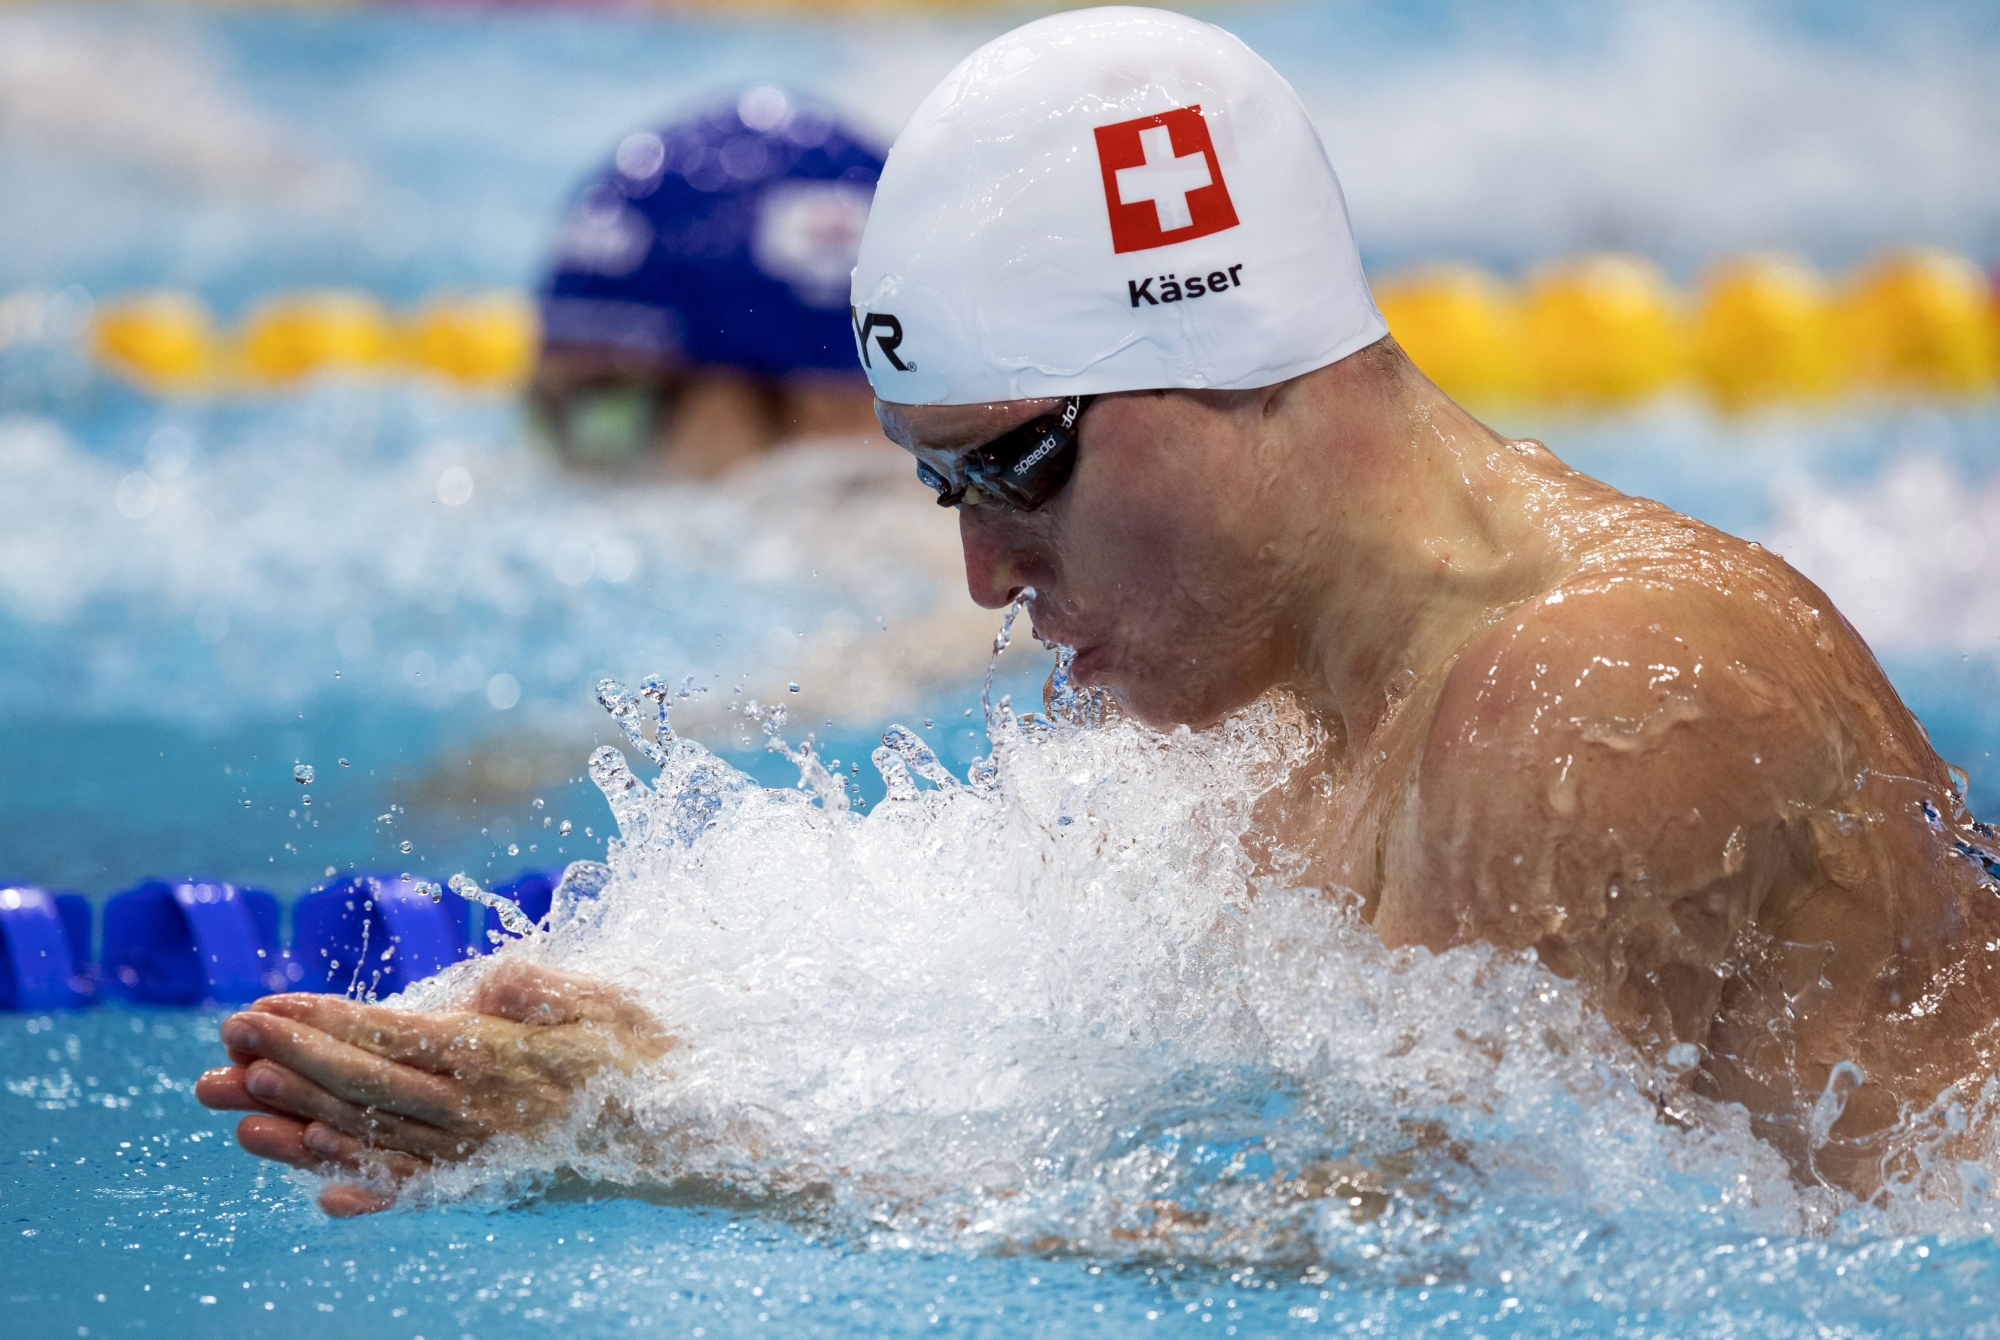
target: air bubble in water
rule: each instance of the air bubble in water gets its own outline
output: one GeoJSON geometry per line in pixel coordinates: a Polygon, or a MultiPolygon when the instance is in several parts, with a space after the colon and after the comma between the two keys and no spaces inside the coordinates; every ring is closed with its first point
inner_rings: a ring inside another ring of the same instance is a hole
{"type": "Polygon", "coordinates": [[[315,779],[315,771],[312,765],[304,763],[300,763],[294,766],[293,774],[295,781],[302,785],[310,784],[315,779]]]}
{"type": "Polygon", "coordinates": [[[405,839],[399,845],[399,850],[404,854],[410,854],[413,850],[413,841],[405,839]]]}

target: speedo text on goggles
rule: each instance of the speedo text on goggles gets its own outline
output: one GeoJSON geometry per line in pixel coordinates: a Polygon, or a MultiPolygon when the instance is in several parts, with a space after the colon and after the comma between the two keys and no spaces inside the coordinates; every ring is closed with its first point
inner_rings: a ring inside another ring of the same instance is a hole
{"type": "Polygon", "coordinates": [[[1096,396],[1070,396],[1055,412],[1033,419],[961,454],[962,466],[949,477],[928,462],[917,463],[918,478],[938,493],[938,506],[953,507],[990,497],[1018,511],[1031,512],[1041,508],[1064,487],[1075,465],[1080,418],[1096,396]]]}

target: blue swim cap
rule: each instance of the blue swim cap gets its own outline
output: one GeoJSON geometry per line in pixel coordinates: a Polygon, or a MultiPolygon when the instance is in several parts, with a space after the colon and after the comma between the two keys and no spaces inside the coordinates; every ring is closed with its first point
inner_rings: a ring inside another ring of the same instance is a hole
{"type": "Polygon", "coordinates": [[[659,129],[630,135],[618,147],[612,169],[587,185],[564,225],[554,271],[540,294],[547,341],[621,348],[691,365],[729,365],[772,376],[800,370],[851,370],[857,366],[848,308],[850,276],[883,158],[828,111],[779,88],[760,85],[732,102],[659,129]]]}

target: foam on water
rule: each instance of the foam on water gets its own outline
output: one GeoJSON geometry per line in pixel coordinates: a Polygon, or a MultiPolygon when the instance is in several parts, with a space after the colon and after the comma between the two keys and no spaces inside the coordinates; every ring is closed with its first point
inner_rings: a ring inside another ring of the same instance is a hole
{"type": "Polygon", "coordinates": [[[571,700],[608,652],[701,666],[704,683],[724,674],[760,693],[802,678],[831,712],[879,721],[885,705],[976,674],[982,616],[964,595],[951,519],[920,505],[904,459],[883,443],[825,439],[780,453],[718,486],[634,480],[614,489],[568,475],[527,445],[514,411],[462,403],[434,390],[328,386],[284,407],[260,407],[246,418],[163,411],[136,433],[138,451],[91,449],[50,418],[0,416],[0,667],[0,710],[73,712],[90,700],[182,719],[267,712],[326,692],[337,667],[351,688],[439,707],[485,699],[501,709],[571,700]],[[148,687],[138,703],[123,692],[136,681],[148,687]]]}
{"type": "MultiPolygon", "coordinates": [[[[1260,801],[1323,742],[1288,701],[1265,699],[1210,733],[1161,735],[1124,722],[1077,724],[1074,700],[1051,721],[994,709],[992,755],[959,782],[911,734],[892,728],[874,759],[889,794],[865,814],[850,804],[846,778],[805,746],[782,743],[783,711],[749,708],[801,768],[798,789],[763,789],[670,728],[671,694],[651,680],[637,698],[608,683],[603,699],[659,777],[647,784],[609,747],[591,765],[620,825],[605,862],[573,865],[544,930],[502,952],[620,983],[681,1039],[657,1070],[595,1087],[573,1126],[532,1145],[507,1140],[432,1184],[432,1195],[537,1194],[560,1169],[613,1183],[667,1184],[698,1200],[745,1197],[842,1240],[897,1247],[1083,1251],[1101,1257],[1251,1262],[1399,1281],[1539,1269],[1674,1298],[1657,1265],[1697,1223],[1720,1240],[1759,1234],[1828,1236],[1863,1247],[1889,1233],[1993,1236],[2000,1211],[1987,1192],[2000,1156],[1958,1164],[1934,1154],[1946,1137],[1989,1118],[1997,1093],[1959,1094],[1910,1119],[1901,1147],[1923,1170],[1867,1207],[1825,1186],[1800,1186],[1739,1110],[1699,1102],[1619,1040],[1575,989],[1523,954],[1385,948],[1338,890],[1297,889],[1257,872],[1243,846],[1260,801]]],[[[473,964],[414,988],[404,1003],[432,1008],[457,998],[473,964]]],[[[1815,1124],[1839,1117],[1838,1080],[1815,1124]]]]}

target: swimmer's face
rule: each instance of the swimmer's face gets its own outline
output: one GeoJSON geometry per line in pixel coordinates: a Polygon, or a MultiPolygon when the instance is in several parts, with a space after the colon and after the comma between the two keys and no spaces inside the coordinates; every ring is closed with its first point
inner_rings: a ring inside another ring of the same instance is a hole
{"type": "MultiPolygon", "coordinates": [[[[1293,628],[1269,500],[1257,474],[1259,418],[1253,401],[1241,395],[1174,391],[1101,395],[1082,417],[1076,467],[1063,489],[1041,509],[1027,514],[990,501],[959,507],[969,594],[984,607],[1003,608],[1026,586],[1038,591],[1030,609],[1036,636],[1076,648],[1075,675],[1081,682],[1110,691],[1131,714],[1155,726],[1208,725],[1282,680],[1297,651],[1287,636],[1293,628]]],[[[887,435],[946,475],[962,453],[1059,407],[1060,400],[1042,399],[973,406],[877,406],[887,435]]]]}

